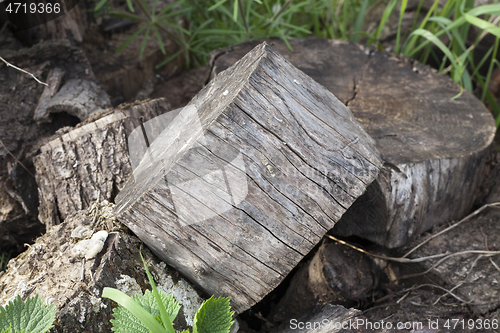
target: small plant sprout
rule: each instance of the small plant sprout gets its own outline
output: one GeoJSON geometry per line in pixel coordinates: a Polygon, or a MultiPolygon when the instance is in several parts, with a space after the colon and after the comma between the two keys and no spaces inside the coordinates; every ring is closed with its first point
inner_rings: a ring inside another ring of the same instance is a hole
{"type": "MultiPolygon", "coordinates": [[[[112,331],[122,333],[134,333],[138,332],[143,333],[176,333],[172,323],[175,319],[181,307],[172,295],[168,295],[162,291],[158,291],[144,259],[141,253],[141,256],[152,291],[147,290],[143,296],[136,294],[133,298],[118,290],[113,288],[106,287],[103,291],[102,297],[111,299],[119,304],[119,307],[113,310],[114,317],[111,321],[113,325],[112,331]]],[[[193,333],[228,333],[233,323],[232,317],[234,312],[230,310],[229,298],[217,298],[213,297],[205,301],[197,312],[193,324],[193,333]]],[[[186,330],[180,333],[190,333],[186,330]]]]}

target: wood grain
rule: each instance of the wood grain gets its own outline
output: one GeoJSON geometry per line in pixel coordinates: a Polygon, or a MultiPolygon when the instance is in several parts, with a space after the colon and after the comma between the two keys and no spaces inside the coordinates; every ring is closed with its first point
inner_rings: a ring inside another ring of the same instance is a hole
{"type": "Polygon", "coordinates": [[[238,312],[246,310],[273,290],[339,219],[345,211],[377,176],[381,162],[373,141],[363,130],[346,107],[332,94],[293,66],[265,43],[258,46],[236,64],[212,80],[179,114],[154,141],[122,191],[117,196],[116,216],[144,241],[159,257],[182,273],[210,294],[230,296],[233,308],[238,312]]]}

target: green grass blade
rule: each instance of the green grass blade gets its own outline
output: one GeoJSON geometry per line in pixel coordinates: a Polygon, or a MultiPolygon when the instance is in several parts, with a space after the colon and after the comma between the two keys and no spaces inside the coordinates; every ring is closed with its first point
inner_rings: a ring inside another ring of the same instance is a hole
{"type": "MultiPolygon", "coordinates": [[[[439,0],[435,0],[433,4],[425,16],[420,25],[418,29],[422,29],[426,26],[429,19],[434,11],[435,11],[439,4],[439,0]]],[[[418,36],[412,36],[404,50],[403,53],[405,56],[410,57],[408,53],[413,49],[418,39],[418,36]]]]}
{"type": "Polygon", "coordinates": [[[157,65],[156,64],[155,69],[159,69],[160,68],[171,61],[179,56],[185,50],[180,50],[178,51],[161,62],[157,65]]]}
{"type": "Polygon", "coordinates": [[[175,330],[169,331],[166,329],[148,312],[130,297],[124,293],[119,290],[112,288],[106,287],[103,289],[102,298],[108,298],[114,301],[125,308],[137,317],[151,332],[160,333],[175,333],[175,330]]]}
{"type": "Polygon", "coordinates": [[[135,12],[132,2],[132,0],[126,0],[127,5],[129,9],[131,12],[135,12]]]}
{"type": "Polygon", "coordinates": [[[379,42],[378,41],[380,38],[381,33],[387,22],[389,18],[392,14],[398,2],[398,0],[391,0],[384,11],[380,22],[374,34],[369,40],[367,44],[371,44],[375,41],[379,42]]]}
{"type": "Polygon", "coordinates": [[[208,11],[212,11],[219,7],[220,6],[227,2],[227,0],[221,0],[219,1],[210,7],[209,6],[208,11]]]}
{"type": "MultiPolygon", "coordinates": [[[[359,42],[360,37],[360,33],[363,29],[363,25],[366,13],[366,10],[368,6],[369,0],[363,0],[362,4],[359,11],[354,24],[353,33],[351,40],[353,42],[359,42]]],[[[402,0],[405,1],[407,0],[402,0]]]]}
{"type": "Polygon", "coordinates": [[[163,54],[166,54],[166,50],[165,50],[161,35],[160,34],[156,26],[154,24],[153,27],[155,34],[157,38],[160,49],[163,54]]]}
{"type": "Polygon", "coordinates": [[[236,22],[237,22],[238,16],[238,8],[239,4],[238,0],[234,0],[233,13],[233,21],[236,22]]]}
{"type": "Polygon", "coordinates": [[[463,13],[463,15],[466,21],[470,23],[483,30],[484,30],[497,37],[497,38],[500,37],[500,27],[498,27],[490,23],[489,22],[479,18],[471,15],[467,13],[463,13]]]}
{"type": "Polygon", "coordinates": [[[401,28],[402,24],[403,16],[405,12],[407,4],[407,0],[402,0],[400,11],[399,19],[398,23],[398,27],[396,37],[395,53],[398,54],[400,53],[400,48],[401,32],[401,28]]]}
{"type": "Polygon", "coordinates": [[[481,100],[484,101],[485,99],[485,91],[489,91],[489,85],[491,80],[491,76],[494,68],[496,56],[497,56],[497,52],[499,47],[499,40],[498,36],[495,41],[495,43],[493,49],[492,59],[489,66],[487,74],[486,81],[483,88],[483,92],[481,100]]]}
{"type": "Polygon", "coordinates": [[[108,0],[103,0],[99,1],[99,2],[94,9],[96,11],[100,9],[108,0]]]}
{"type": "Polygon", "coordinates": [[[451,52],[447,46],[433,34],[430,32],[426,30],[422,29],[417,29],[410,34],[413,35],[417,35],[422,37],[428,40],[438,47],[448,58],[453,66],[457,66],[455,61],[456,59],[451,52]]]}
{"type": "Polygon", "coordinates": [[[147,276],[157,303],[160,311],[162,321],[168,333],[175,333],[175,331],[172,324],[171,319],[168,314],[162,301],[160,295],[157,290],[156,286],[141,252],[140,251],[140,255],[144,265],[147,276]]]}

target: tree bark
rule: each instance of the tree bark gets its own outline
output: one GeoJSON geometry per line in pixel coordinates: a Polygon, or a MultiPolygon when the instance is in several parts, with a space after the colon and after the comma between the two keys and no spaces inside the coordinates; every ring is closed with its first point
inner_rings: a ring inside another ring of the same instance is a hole
{"type": "Polygon", "coordinates": [[[122,188],[132,171],[129,158],[127,137],[135,127],[139,126],[139,120],[141,116],[150,119],[168,110],[168,104],[163,98],[152,101],[125,106],[105,112],[90,118],[83,124],[67,133],[60,135],[40,148],[41,153],[35,157],[36,178],[39,189],[39,220],[47,226],[57,225],[70,214],[88,207],[91,202],[99,198],[111,201],[122,188]]]}

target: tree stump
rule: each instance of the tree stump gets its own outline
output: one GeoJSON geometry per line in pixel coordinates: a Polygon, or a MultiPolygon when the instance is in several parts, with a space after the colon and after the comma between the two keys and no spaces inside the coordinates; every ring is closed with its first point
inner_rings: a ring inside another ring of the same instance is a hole
{"type": "Polygon", "coordinates": [[[215,78],[193,99],[152,143],[134,174],[117,197],[116,216],[135,233],[163,260],[181,272],[211,295],[230,296],[234,310],[242,313],[272,291],[339,219],[345,211],[377,176],[381,163],[373,141],[355,120],[349,110],[332,94],[294,67],[265,43],[252,50],[237,64],[215,78]]]}
{"type": "MultiPolygon", "coordinates": [[[[388,53],[376,52],[370,47],[339,41],[320,39],[292,40],[293,53],[279,40],[272,40],[274,47],[292,63],[337,96],[350,109],[366,131],[376,142],[385,166],[374,183],[343,217],[335,227],[334,233],[344,236],[356,235],[391,248],[403,245],[434,225],[463,217],[470,211],[476,196],[476,190],[481,180],[486,158],[495,133],[494,119],[485,106],[470,93],[464,92],[459,98],[451,99],[461,91],[447,76],[436,74],[433,70],[414,61],[388,53]]],[[[234,63],[256,45],[260,41],[251,41],[214,54],[213,75],[221,72],[234,63]]]]}
{"type": "Polygon", "coordinates": [[[150,119],[163,113],[168,110],[168,103],[163,98],[152,101],[130,105],[108,111],[89,119],[79,127],[59,136],[41,147],[41,153],[35,157],[36,178],[39,189],[39,220],[47,226],[57,225],[69,215],[83,209],[87,208],[91,202],[100,199],[113,200],[118,192],[124,185],[132,171],[129,158],[127,138],[134,128],[140,124],[139,120],[141,116],[150,119]]]}

